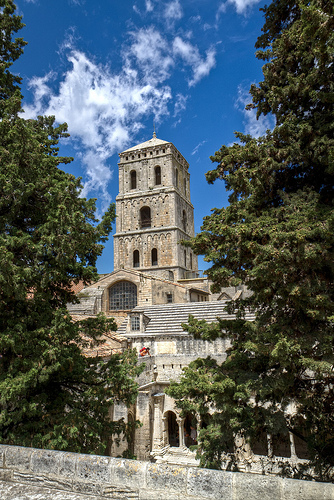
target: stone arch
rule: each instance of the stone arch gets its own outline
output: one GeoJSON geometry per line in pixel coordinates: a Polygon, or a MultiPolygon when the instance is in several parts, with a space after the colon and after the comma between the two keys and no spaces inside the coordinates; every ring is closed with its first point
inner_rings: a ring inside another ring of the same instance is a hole
{"type": "Polygon", "coordinates": [[[151,227],[151,210],[149,206],[143,206],[140,210],[140,222],[141,228],[147,228],[151,227]]]}
{"type": "Polygon", "coordinates": [[[179,427],[176,414],[172,411],[167,411],[165,415],[167,425],[167,429],[168,443],[171,447],[179,447],[180,440],[179,439],[179,427]]]}
{"type": "Polygon", "coordinates": [[[137,306],[137,286],[133,283],[129,281],[123,280],[117,282],[109,288],[109,310],[130,310],[137,306]]]}
{"type": "Polygon", "coordinates": [[[158,165],[156,165],[154,170],[155,178],[155,185],[160,185],[161,183],[161,167],[158,165]]]}
{"type": "Polygon", "coordinates": [[[154,266],[158,266],[158,253],[157,248],[152,248],[151,253],[151,265],[154,266]]]}
{"type": "Polygon", "coordinates": [[[130,189],[136,189],[137,187],[137,175],[136,170],[132,170],[130,173],[130,189]]]}
{"type": "Polygon", "coordinates": [[[137,249],[133,251],[133,266],[134,268],[139,267],[140,267],[140,258],[139,249],[138,251],[137,249]]]}
{"type": "Polygon", "coordinates": [[[186,210],[183,210],[182,215],[182,225],[184,232],[187,232],[187,215],[186,210]]]}
{"type": "Polygon", "coordinates": [[[198,423],[196,418],[193,414],[189,413],[187,413],[185,418],[184,421],[184,443],[187,448],[189,448],[189,447],[197,444],[197,431],[198,423]]]}

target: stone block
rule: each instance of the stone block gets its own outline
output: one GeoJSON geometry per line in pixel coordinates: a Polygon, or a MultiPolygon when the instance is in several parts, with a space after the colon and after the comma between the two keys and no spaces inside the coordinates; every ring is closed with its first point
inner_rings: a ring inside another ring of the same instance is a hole
{"type": "Polygon", "coordinates": [[[145,485],[145,475],[147,464],[144,462],[133,460],[117,459],[113,459],[112,462],[111,480],[111,484],[121,485],[125,487],[134,488],[137,490],[145,485]]]}
{"type": "Polygon", "coordinates": [[[1,445],[0,446],[0,468],[3,468],[4,466],[5,449],[5,446],[1,445]]]}
{"type": "Polygon", "coordinates": [[[148,489],[155,489],[164,491],[168,492],[176,492],[182,496],[186,494],[187,480],[187,468],[183,466],[174,466],[162,464],[149,464],[147,468],[146,477],[146,484],[148,489]]]}
{"type": "Polygon", "coordinates": [[[34,473],[45,474],[50,474],[57,475],[59,472],[59,465],[61,454],[61,452],[50,450],[34,450],[31,456],[31,469],[34,473]]]}
{"type": "Polygon", "coordinates": [[[217,499],[232,500],[232,472],[217,471],[208,469],[193,468],[189,468],[187,484],[187,494],[193,496],[197,496],[209,499],[217,499]]]}
{"type": "Polygon", "coordinates": [[[88,481],[92,482],[101,483],[105,482],[109,484],[111,475],[110,476],[111,461],[113,460],[108,457],[78,454],[76,458],[77,471],[76,476],[78,480],[88,481]]]}
{"type": "Polygon", "coordinates": [[[8,446],[5,450],[5,467],[16,470],[21,471],[30,471],[30,466],[31,456],[33,452],[32,449],[28,448],[12,446],[8,446]]]}
{"type": "Polygon", "coordinates": [[[310,481],[297,480],[289,479],[282,479],[283,489],[283,493],[282,497],[285,500],[334,500],[334,485],[330,483],[322,483],[310,481]]]}
{"type": "Polygon", "coordinates": [[[254,474],[242,473],[233,473],[232,483],[234,498],[252,500],[266,500],[281,499],[281,479],[273,476],[266,476],[254,474]]]}
{"type": "Polygon", "coordinates": [[[64,477],[73,478],[75,477],[76,473],[76,462],[74,458],[73,457],[73,453],[66,452],[62,452],[60,455],[59,468],[59,474],[64,477]]]}

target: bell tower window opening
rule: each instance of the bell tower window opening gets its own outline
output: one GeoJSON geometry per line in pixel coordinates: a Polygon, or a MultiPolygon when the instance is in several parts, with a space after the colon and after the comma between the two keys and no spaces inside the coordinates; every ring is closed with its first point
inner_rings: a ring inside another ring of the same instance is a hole
{"type": "Polygon", "coordinates": [[[151,211],[149,207],[145,206],[140,209],[140,224],[141,228],[147,228],[151,227],[151,211]]]}
{"type": "Polygon", "coordinates": [[[133,253],[133,267],[139,267],[140,265],[140,260],[139,251],[137,250],[136,249],[133,253]]]}
{"type": "Polygon", "coordinates": [[[160,166],[156,166],[155,169],[155,185],[160,185],[161,183],[161,168],[160,166]]]}
{"type": "Polygon", "coordinates": [[[137,306],[137,286],[129,281],[121,281],[112,286],[109,290],[109,310],[130,310],[137,306]]]}
{"type": "Polygon", "coordinates": [[[177,167],[175,170],[175,186],[178,187],[178,181],[179,173],[177,167]]]}
{"type": "Polygon", "coordinates": [[[158,264],[158,260],[157,249],[155,248],[153,248],[151,252],[151,262],[152,266],[157,266],[158,264]]]}
{"type": "Polygon", "coordinates": [[[130,181],[131,189],[136,189],[137,187],[137,180],[136,171],[134,170],[130,172],[130,181]]]}
{"type": "Polygon", "coordinates": [[[186,212],[187,211],[183,210],[182,217],[182,224],[184,232],[187,232],[187,217],[186,212]]]}

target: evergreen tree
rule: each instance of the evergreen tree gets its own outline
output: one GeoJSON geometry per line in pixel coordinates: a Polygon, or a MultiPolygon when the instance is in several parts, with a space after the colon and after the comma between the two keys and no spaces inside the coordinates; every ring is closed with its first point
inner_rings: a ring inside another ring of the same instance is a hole
{"type": "Polygon", "coordinates": [[[11,0],[0,0],[0,221],[0,443],[6,443],[92,453],[104,453],[110,435],[128,431],[124,421],[111,422],[108,414],[111,404],[121,402],[130,405],[136,399],[137,387],[133,379],[138,372],[135,352],[113,355],[108,362],[100,358],[86,358],[82,353],[82,348],[99,345],[101,335],[116,328],[115,322],[102,316],[75,323],[68,314],[66,304],[77,300],[70,287],[81,280],[87,284],[97,279],[95,261],[101,253],[115,217],[113,204],[99,223],[95,217],[95,201],[80,198],[81,185],[79,180],[61,170],[59,165],[69,163],[71,158],[58,157],[58,141],[68,135],[66,125],[55,126],[54,117],[40,117],[36,120],[25,120],[21,115],[20,79],[9,72],[9,68],[22,52],[25,42],[20,38],[13,39],[15,34],[23,25],[20,17],[15,15],[15,6],[11,0]]]}
{"type": "Polygon", "coordinates": [[[292,433],[297,439],[305,442],[319,478],[329,479],[334,462],[334,412],[333,293],[334,271],[333,257],[334,233],[333,193],[334,155],[333,121],[334,85],[334,30],[333,2],[325,0],[276,0],[264,8],[265,23],[256,45],[258,58],[264,61],[262,83],[251,86],[252,103],[247,107],[257,109],[257,115],[272,113],[276,123],[274,129],[258,139],[238,133],[239,142],[229,147],[223,146],[211,159],[219,164],[206,174],[209,183],[221,178],[230,194],[228,208],[214,209],[212,214],[204,219],[202,231],[192,242],[192,249],[213,264],[208,272],[216,290],[223,286],[245,283],[252,293],[251,297],[234,301],[228,305],[228,311],[236,313],[235,321],[223,321],[211,326],[191,318],[186,330],[203,339],[228,338],[231,342],[226,361],[220,365],[211,359],[198,360],[190,365],[179,384],[173,384],[170,391],[182,409],[206,415],[213,404],[215,410],[210,425],[201,431],[199,453],[202,465],[220,467],[222,454],[231,444],[236,434],[244,435],[253,444],[264,434],[270,434],[274,443],[292,433]],[[254,322],[245,321],[246,310],[253,310],[257,316],[254,322]]]}

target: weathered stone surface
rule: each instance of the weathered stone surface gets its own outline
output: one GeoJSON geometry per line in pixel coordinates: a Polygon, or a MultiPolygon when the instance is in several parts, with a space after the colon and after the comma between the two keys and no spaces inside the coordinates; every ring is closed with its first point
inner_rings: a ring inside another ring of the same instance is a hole
{"type": "Polygon", "coordinates": [[[110,482],[110,477],[111,459],[107,457],[91,455],[85,455],[79,454],[76,456],[77,470],[77,478],[86,481],[90,481],[99,483],[106,482],[106,483],[110,482]]]}
{"type": "Polygon", "coordinates": [[[59,464],[62,453],[48,450],[35,450],[31,456],[31,470],[35,473],[39,473],[43,474],[44,473],[55,474],[55,475],[59,473],[59,464]]]}
{"type": "Polygon", "coordinates": [[[187,494],[190,495],[197,496],[209,499],[217,499],[232,500],[232,473],[201,469],[197,468],[189,468],[187,486],[187,494]]]}
{"type": "Polygon", "coordinates": [[[13,481],[24,484],[29,485],[35,485],[39,486],[52,488],[57,489],[72,490],[72,480],[67,481],[60,477],[55,477],[51,475],[39,475],[32,473],[27,473],[23,472],[13,471],[13,475],[12,477],[13,481]]]}
{"type": "Polygon", "coordinates": [[[0,496],[1,500],[102,500],[102,498],[97,496],[85,495],[65,491],[61,491],[38,486],[29,486],[29,488],[25,485],[14,483],[8,483],[0,482],[0,496]]]}
{"type": "Polygon", "coordinates": [[[111,479],[111,483],[114,484],[125,486],[137,489],[142,488],[145,484],[145,476],[147,464],[144,462],[133,460],[117,459],[113,459],[112,464],[111,479]]]}
{"type": "Polygon", "coordinates": [[[307,498],[307,500],[334,500],[334,488],[332,484],[328,483],[321,483],[309,481],[296,480],[288,479],[282,479],[283,489],[282,499],[286,500],[290,500],[301,499],[307,498]]]}
{"type": "Polygon", "coordinates": [[[187,477],[187,468],[180,466],[172,466],[161,464],[149,464],[147,468],[146,483],[148,489],[164,490],[167,492],[169,491],[174,492],[174,491],[182,495],[186,495],[187,477]]]}
{"type": "Polygon", "coordinates": [[[31,456],[33,452],[33,449],[21,447],[9,446],[5,448],[5,467],[10,468],[16,469],[22,471],[30,471],[30,462],[31,456]]]}
{"type": "Polygon", "coordinates": [[[281,499],[281,489],[282,479],[272,476],[264,476],[255,474],[233,473],[232,479],[232,483],[234,498],[238,499],[257,500],[272,500],[281,499]]]}
{"type": "Polygon", "coordinates": [[[64,477],[73,478],[75,477],[76,473],[76,460],[73,460],[73,453],[62,452],[60,455],[59,466],[59,474],[64,477]]]}
{"type": "Polygon", "coordinates": [[[18,447],[0,446],[0,452],[5,456],[0,471],[0,500],[99,500],[107,499],[120,500],[248,500],[334,500],[334,485],[330,483],[322,483],[285,479],[275,476],[210,470],[173,465],[159,464],[98,456],[82,455],[52,451],[32,450],[18,447]],[[6,467],[7,462],[10,467],[6,467]],[[44,472],[40,473],[41,468],[44,472]]]}

